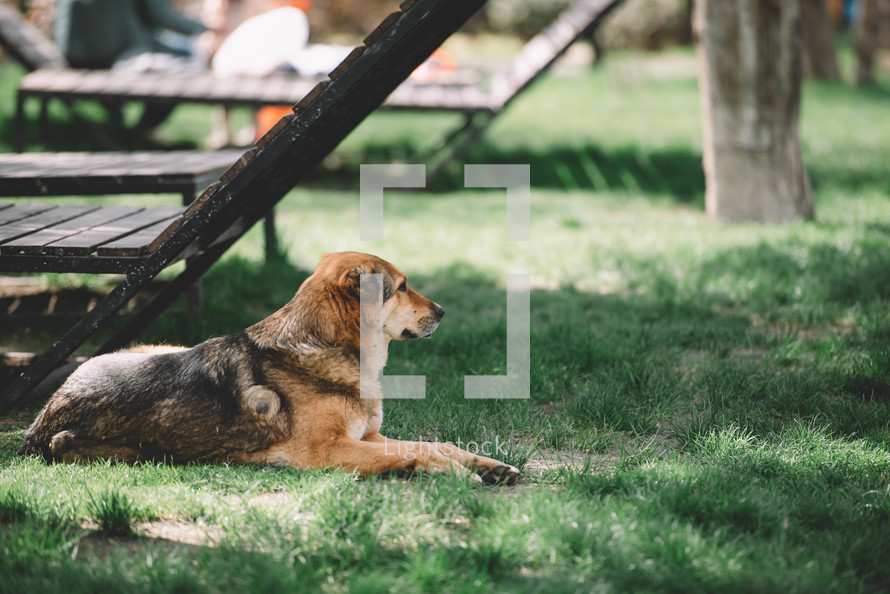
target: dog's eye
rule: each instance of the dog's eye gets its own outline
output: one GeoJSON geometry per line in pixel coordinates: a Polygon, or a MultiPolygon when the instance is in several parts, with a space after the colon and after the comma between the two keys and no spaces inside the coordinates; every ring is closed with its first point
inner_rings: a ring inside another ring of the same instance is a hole
{"type": "Polygon", "coordinates": [[[398,287],[398,291],[402,292],[406,292],[407,290],[407,284],[408,283],[404,282],[398,287]]]}

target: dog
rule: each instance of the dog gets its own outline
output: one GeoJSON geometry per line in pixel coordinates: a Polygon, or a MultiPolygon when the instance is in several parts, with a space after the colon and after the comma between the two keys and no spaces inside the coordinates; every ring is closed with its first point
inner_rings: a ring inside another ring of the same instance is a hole
{"type": "Polygon", "coordinates": [[[52,396],[28,430],[21,454],[40,454],[49,462],[86,462],[103,459],[128,463],[147,461],[284,465],[304,469],[339,468],[365,476],[379,473],[454,472],[483,482],[513,484],[520,474],[516,467],[442,443],[396,441],[381,436],[382,394],[380,380],[389,341],[431,336],[445,313],[442,307],[408,287],[406,275],[383,259],[365,253],[343,252],[323,256],[315,272],[305,280],[289,303],[269,317],[239,333],[208,340],[194,347],[142,346],[92,358],[75,370],[52,396]],[[362,274],[379,283],[361,282],[362,274]]]}

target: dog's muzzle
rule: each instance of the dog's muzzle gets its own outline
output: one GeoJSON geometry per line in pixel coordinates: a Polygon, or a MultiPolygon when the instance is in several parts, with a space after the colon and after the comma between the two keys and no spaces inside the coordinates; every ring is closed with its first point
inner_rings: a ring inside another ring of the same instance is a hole
{"type": "Polygon", "coordinates": [[[445,310],[441,306],[435,305],[431,315],[422,319],[419,326],[419,334],[407,329],[403,330],[401,336],[407,339],[411,339],[420,337],[424,338],[428,337],[437,329],[439,322],[445,314],[445,310]]]}

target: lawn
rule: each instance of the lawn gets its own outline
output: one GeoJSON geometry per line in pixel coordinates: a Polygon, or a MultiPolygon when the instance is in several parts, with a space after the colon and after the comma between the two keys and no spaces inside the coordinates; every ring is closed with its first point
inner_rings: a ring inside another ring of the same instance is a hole
{"type": "MultiPolygon", "coordinates": [[[[519,99],[467,156],[471,163],[529,163],[532,183],[531,241],[507,242],[503,191],[464,189],[460,166],[429,190],[386,191],[384,241],[359,241],[358,164],[404,160],[454,121],[445,115],[375,114],[350,137],[306,186],[290,193],[276,211],[284,257],[263,261],[261,230],[254,229],[205,277],[205,310],[195,319],[178,308],[145,332],[145,341],[191,343],[240,329],[272,312],[290,297],[324,252],[353,249],[379,254],[407,272],[415,288],[443,305],[448,313],[432,339],[394,344],[388,374],[425,374],[426,399],[385,403],[384,433],[394,438],[468,442],[524,469],[515,487],[482,487],[451,476],[358,479],[342,472],[218,466],[52,466],[15,455],[34,410],[0,418],[0,590],[7,592],[329,591],[334,592],[621,592],[625,591],[874,592],[890,589],[890,208],[888,82],[870,90],[807,84],[802,105],[802,143],[818,209],[816,220],[779,226],[719,225],[704,217],[698,94],[695,78],[651,76],[652,60],[688,60],[688,51],[654,57],[618,56],[596,71],[548,78],[519,99]],[[470,401],[463,398],[463,375],[505,373],[505,274],[517,271],[531,274],[531,399],[470,401]]],[[[48,341],[60,322],[5,317],[0,344],[48,341]]],[[[211,120],[206,109],[180,108],[160,132],[173,140],[198,136],[211,120]]],[[[43,279],[49,288],[86,285],[100,291],[103,279],[67,276],[43,279]]],[[[7,68],[0,78],[8,88],[17,73],[7,68]]]]}

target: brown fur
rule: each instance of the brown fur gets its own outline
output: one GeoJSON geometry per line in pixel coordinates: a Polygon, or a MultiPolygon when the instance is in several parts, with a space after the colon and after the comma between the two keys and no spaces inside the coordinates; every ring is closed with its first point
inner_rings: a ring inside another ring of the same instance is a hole
{"type": "Polygon", "coordinates": [[[385,364],[388,341],[431,335],[445,310],[407,286],[405,275],[391,264],[370,255],[346,252],[326,255],[287,306],[241,333],[209,340],[194,347],[145,346],[97,357],[80,366],[58,389],[28,431],[22,453],[43,455],[47,460],[69,462],[108,459],[130,462],[151,459],[185,462],[273,463],[303,468],[338,467],[364,475],[400,471],[454,472],[479,476],[490,482],[515,482],[519,470],[496,460],[472,454],[451,445],[388,440],[379,433],[383,417],[379,375],[385,364]],[[361,274],[383,275],[382,298],[364,321],[360,315],[361,274]],[[383,326],[379,349],[361,350],[361,331],[375,322],[383,326]]]}

